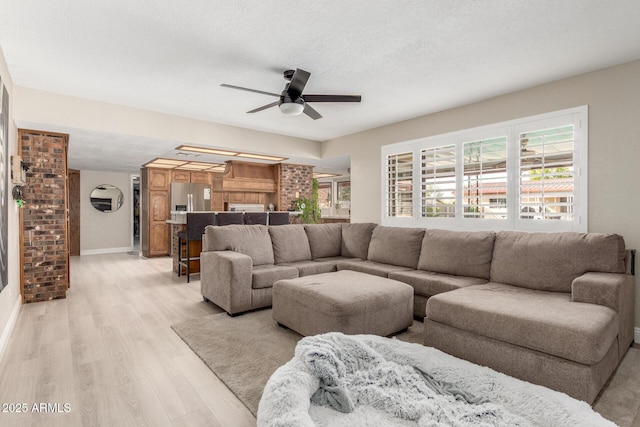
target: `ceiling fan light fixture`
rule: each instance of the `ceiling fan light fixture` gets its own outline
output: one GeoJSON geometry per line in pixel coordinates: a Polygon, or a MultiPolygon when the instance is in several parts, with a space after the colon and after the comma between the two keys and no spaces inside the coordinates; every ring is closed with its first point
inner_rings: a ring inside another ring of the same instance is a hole
{"type": "Polygon", "coordinates": [[[285,115],[295,116],[299,115],[303,113],[305,104],[303,99],[299,98],[288,102],[282,102],[279,106],[280,111],[285,115]]]}
{"type": "Polygon", "coordinates": [[[311,74],[305,70],[299,69],[284,71],[284,78],[287,82],[284,91],[279,95],[274,93],[226,84],[220,85],[224,87],[277,97],[280,99],[278,100],[246,112],[249,113],[256,113],[273,107],[278,106],[282,114],[294,116],[305,114],[315,121],[323,116],[311,106],[314,102],[361,102],[361,95],[337,95],[315,94],[311,95],[303,94],[304,89],[311,74]]]}

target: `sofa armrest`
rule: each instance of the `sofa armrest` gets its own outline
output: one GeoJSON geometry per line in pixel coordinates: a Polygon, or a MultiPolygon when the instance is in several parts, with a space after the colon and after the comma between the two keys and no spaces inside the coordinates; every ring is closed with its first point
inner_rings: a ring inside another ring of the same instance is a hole
{"type": "Polygon", "coordinates": [[[626,350],[633,341],[634,331],[635,301],[635,284],[634,275],[598,272],[588,272],[574,279],[572,283],[572,301],[602,305],[617,311],[619,318],[619,328],[618,332],[619,342],[619,359],[625,354],[626,350]]]}
{"type": "Polygon", "coordinates": [[[572,283],[572,301],[602,305],[609,307],[619,313],[624,302],[622,299],[624,292],[625,283],[630,276],[623,274],[595,272],[588,272],[574,279],[572,283]]]}
{"type": "Polygon", "coordinates": [[[232,251],[207,251],[201,253],[200,261],[201,265],[201,293],[204,297],[225,310],[229,315],[251,310],[252,271],[253,267],[252,259],[247,255],[232,251]]]}

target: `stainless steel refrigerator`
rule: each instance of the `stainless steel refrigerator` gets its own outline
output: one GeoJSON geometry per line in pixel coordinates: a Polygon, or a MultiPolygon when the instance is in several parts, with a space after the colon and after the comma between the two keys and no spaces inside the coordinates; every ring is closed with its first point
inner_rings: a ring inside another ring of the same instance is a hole
{"type": "Polygon", "coordinates": [[[209,185],[200,183],[171,183],[170,192],[171,190],[171,211],[184,211],[188,210],[197,211],[211,211],[211,193],[209,185]]]}

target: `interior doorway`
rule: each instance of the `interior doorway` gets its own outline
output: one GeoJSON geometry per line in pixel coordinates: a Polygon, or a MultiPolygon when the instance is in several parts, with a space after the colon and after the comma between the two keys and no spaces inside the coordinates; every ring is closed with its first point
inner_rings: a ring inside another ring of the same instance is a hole
{"type": "Polygon", "coordinates": [[[131,178],[132,182],[131,189],[132,211],[132,237],[132,242],[131,246],[134,253],[139,254],[140,252],[140,175],[132,175],[131,178]]]}
{"type": "Polygon", "coordinates": [[[80,170],[68,169],[68,193],[69,201],[68,206],[69,248],[69,256],[80,256],[80,195],[80,170]]]}

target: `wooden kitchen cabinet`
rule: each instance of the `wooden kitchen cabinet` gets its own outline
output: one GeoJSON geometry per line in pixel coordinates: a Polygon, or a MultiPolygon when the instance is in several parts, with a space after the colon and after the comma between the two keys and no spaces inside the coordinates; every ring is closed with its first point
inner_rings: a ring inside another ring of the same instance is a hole
{"type": "Polygon", "coordinates": [[[143,168],[141,175],[141,248],[143,256],[149,257],[170,255],[170,225],[165,222],[170,216],[169,204],[170,202],[170,184],[172,176],[171,171],[161,169],[143,168]]]}
{"type": "Polygon", "coordinates": [[[190,182],[193,183],[202,183],[211,185],[210,184],[209,173],[207,172],[191,172],[190,175],[190,182]]]}
{"type": "Polygon", "coordinates": [[[170,237],[170,228],[169,224],[161,222],[155,222],[150,225],[149,242],[149,250],[148,257],[169,255],[170,237]]]}
{"type": "Polygon", "coordinates": [[[231,203],[245,203],[245,193],[239,192],[229,192],[228,195],[228,202],[231,203]]]}
{"type": "Polygon", "coordinates": [[[171,173],[171,182],[187,183],[191,182],[191,175],[189,171],[181,170],[172,170],[171,173]]]}
{"type": "Polygon", "coordinates": [[[228,192],[225,201],[228,201],[230,203],[255,204],[264,204],[266,199],[265,193],[251,192],[228,192]]]}
{"type": "Polygon", "coordinates": [[[224,193],[217,191],[213,191],[211,194],[211,210],[214,211],[223,211],[224,209],[224,193]]]}
{"type": "Polygon", "coordinates": [[[210,184],[210,177],[208,172],[191,172],[187,170],[177,170],[173,169],[175,170],[171,170],[171,182],[188,183],[199,183],[210,184]]]}
{"type": "Polygon", "coordinates": [[[151,208],[150,213],[150,218],[152,222],[165,221],[169,218],[169,194],[166,192],[150,192],[150,196],[149,194],[151,208]]]}
{"type": "Polygon", "coordinates": [[[259,197],[260,193],[245,193],[244,202],[245,203],[254,204],[258,204],[259,202],[259,197]]]}
{"type": "Polygon", "coordinates": [[[152,191],[156,190],[161,191],[169,191],[170,187],[171,177],[169,170],[161,169],[156,169],[146,168],[143,170],[146,170],[148,175],[148,190],[152,191]]]}

